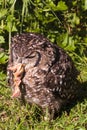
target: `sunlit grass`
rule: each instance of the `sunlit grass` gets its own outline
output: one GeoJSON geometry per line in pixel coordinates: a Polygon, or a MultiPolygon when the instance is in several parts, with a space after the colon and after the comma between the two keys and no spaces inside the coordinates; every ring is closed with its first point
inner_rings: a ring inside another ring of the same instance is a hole
{"type": "MultiPolygon", "coordinates": [[[[44,115],[40,114],[39,108],[36,107],[38,106],[31,106],[27,104],[25,106],[20,100],[16,99],[11,99],[11,92],[10,88],[4,87],[5,86],[0,86],[0,130],[86,130],[87,128],[87,100],[85,97],[82,101],[78,101],[73,107],[71,107],[69,114],[67,111],[63,111],[61,115],[61,116],[54,120],[49,122],[50,121],[45,121],[43,120],[43,116],[44,115]]],[[[70,106],[66,106],[68,107],[66,109],[68,110],[70,106]]],[[[86,93],[87,91],[87,86],[86,88],[86,93]]]]}
{"type": "Polygon", "coordinates": [[[82,65],[81,64],[80,69],[81,71],[79,79],[83,82],[82,87],[83,89],[81,93],[79,93],[79,97],[80,97],[76,103],[72,102],[71,101],[71,105],[67,105],[65,110],[61,113],[61,115],[54,120],[50,121],[44,121],[43,117],[43,113],[41,113],[40,108],[39,108],[36,106],[32,106],[28,104],[25,105],[20,99],[12,99],[11,96],[11,89],[9,88],[5,85],[1,84],[0,87],[0,130],[86,130],[87,128],[87,85],[86,80],[87,76],[86,69],[87,71],[86,66],[82,65]],[[82,99],[81,97],[82,95],[82,99]]]}

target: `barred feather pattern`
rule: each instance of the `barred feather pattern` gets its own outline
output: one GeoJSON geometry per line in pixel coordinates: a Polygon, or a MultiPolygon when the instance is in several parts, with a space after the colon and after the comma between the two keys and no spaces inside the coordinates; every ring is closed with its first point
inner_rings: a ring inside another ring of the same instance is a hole
{"type": "Polygon", "coordinates": [[[36,104],[42,108],[45,112],[46,108],[47,108],[52,117],[54,116],[55,112],[59,112],[61,108],[67,101],[71,101],[72,99],[76,97],[78,90],[77,79],[78,72],[75,67],[71,59],[68,55],[63,49],[58,46],[53,44],[46,38],[42,35],[34,33],[22,33],[24,34],[17,35],[12,38],[12,41],[10,49],[9,61],[7,71],[8,79],[10,85],[12,89],[12,91],[14,91],[14,87],[13,86],[14,82],[13,77],[13,73],[12,71],[8,69],[10,66],[14,66],[16,64],[20,63],[25,65],[24,68],[24,73],[21,80],[21,85],[19,86],[21,94],[21,98],[22,96],[27,102],[32,104],[36,104]]]}

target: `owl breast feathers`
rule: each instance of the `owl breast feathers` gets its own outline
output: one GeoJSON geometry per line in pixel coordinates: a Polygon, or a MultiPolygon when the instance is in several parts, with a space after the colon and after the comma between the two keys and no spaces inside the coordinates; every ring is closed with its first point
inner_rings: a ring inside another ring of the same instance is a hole
{"type": "Polygon", "coordinates": [[[13,95],[11,96],[16,97],[23,97],[25,101],[32,104],[36,104],[42,108],[44,112],[47,108],[49,112],[52,116],[53,117],[56,112],[58,113],[63,105],[69,101],[76,97],[78,90],[77,79],[78,72],[74,66],[72,61],[70,57],[67,55],[65,51],[56,45],[53,44],[47,39],[43,36],[39,34],[31,33],[26,33],[18,35],[17,35],[12,38],[12,44],[11,42],[9,61],[7,70],[8,78],[9,83],[12,89],[13,95]]]}

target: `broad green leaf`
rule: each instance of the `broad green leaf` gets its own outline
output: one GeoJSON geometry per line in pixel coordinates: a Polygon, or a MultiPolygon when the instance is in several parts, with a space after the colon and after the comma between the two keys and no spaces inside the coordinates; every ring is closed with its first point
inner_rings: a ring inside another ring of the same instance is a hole
{"type": "Polygon", "coordinates": [[[45,24],[52,22],[56,20],[56,18],[52,18],[48,20],[45,20],[44,23],[45,24]]]}
{"type": "Polygon", "coordinates": [[[62,0],[58,2],[57,9],[61,11],[64,11],[68,9],[68,8],[64,1],[62,1],[62,0]]]}
{"type": "Polygon", "coordinates": [[[7,22],[12,22],[14,18],[14,16],[12,15],[8,15],[7,20],[7,22]]]}
{"type": "Polygon", "coordinates": [[[70,34],[66,33],[65,37],[62,43],[63,48],[65,48],[65,50],[72,51],[74,51],[76,47],[75,48],[73,37],[72,37],[68,35],[70,34]]]}
{"type": "Polygon", "coordinates": [[[0,43],[4,43],[5,41],[4,37],[2,36],[0,36],[0,43]]]}
{"type": "Polygon", "coordinates": [[[6,56],[4,52],[3,51],[0,55],[0,64],[4,64],[7,63],[8,58],[7,54],[6,56]]]}
{"type": "Polygon", "coordinates": [[[76,25],[80,24],[80,20],[78,16],[77,16],[75,12],[73,15],[73,23],[77,24],[76,25]]]}
{"type": "Polygon", "coordinates": [[[77,5],[77,1],[72,1],[73,6],[76,6],[77,5]]]}
{"type": "Polygon", "coordinates": [[[68,40],[68,33],[66,33],[64,37],[64,39],[62,43],[63,47],[66,47],[68,40]]]}
{"type": "Polygon", "coordinates": [[[17,30],[15,23],[14,25],[13,23],[12,28],[12,32],[16,32],[17,30]]]}
{"type": "Polygon", "coordinates": [[[12,31],[17,31],[17,29],[14,22],[15,19],[13,15],[9,15],[7,18],[7,26],[6,24],[5,28],[8,32],[10,31],[14,32],[12,31]]]}
{"type": "Polygon", "coordinates": [[[76,25],[79,25],[80,24],[80,20],[79,17],[76,17],[75,21],[76,25]]]}
{"type": "Polygon", "coordinates": [[[52,0],[49,4],[49,6],[53,9],[57,8],[56,7],[56,6],[53,2],[52,0]]]}
{"type": "Polygon", "coordinates": [[[0,81],[2,81],[6,79],[6,75],[2,72],[0,72],[0,81]]]}
{"type": "Polygon", "coordinates": [[[6,9],[0,9],[0,19],[7,14],[8,10],[6,9]]]}
{"type": "Polygon", "coordinates": [[[76,49],[74,42],[73,37],[69,36],[68,39],[68,43],[66,47],[65,46],[65,50],[71,51],[75,51],[75,47],[76,49]]]}

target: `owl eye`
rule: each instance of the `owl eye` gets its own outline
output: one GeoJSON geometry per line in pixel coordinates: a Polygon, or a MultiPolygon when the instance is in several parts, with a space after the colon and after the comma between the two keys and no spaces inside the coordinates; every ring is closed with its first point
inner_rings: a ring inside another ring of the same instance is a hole
{"type": "Polygon", "coordinates": [[[29,55],[24,58],[34,58],[36,56],[33,54],[31,55],[29,55]]]}
{"type": "Polygon", "coordinates": [[[36,61],[34,66],[37,66],[37,63],[38,65],[41,58],[41,56],[40,52],[36,51],[34,51],[32,52],[24,58],[29,59],[35,61],[36,61]]]}
{"type": "Polygon", "coordinates": [[[36,52],[34,51],[32,51],[32,52],[25,56],[25,58],[34,58],[36,56],[36,52]]]}

